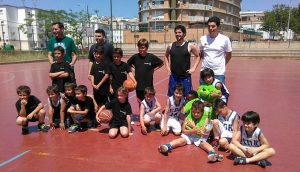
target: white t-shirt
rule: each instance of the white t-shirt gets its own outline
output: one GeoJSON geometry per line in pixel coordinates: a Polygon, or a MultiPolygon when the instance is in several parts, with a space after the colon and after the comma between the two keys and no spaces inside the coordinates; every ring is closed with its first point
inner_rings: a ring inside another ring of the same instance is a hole
{"type": "Polygon", "coordinates": [[[206,68],[209,68],[213,70],[215,75],[224,75],[225,73],[225,60],[226,52],[231,52],[232,50],[230,39],[226,36],[222,34],[218,33],[217,37],[216,38],[212,38],[208,35],[202,36],[200,39],[200,50],[203,50],[203,57],[204,57],[202,61],[201,71],[206,68]]]}

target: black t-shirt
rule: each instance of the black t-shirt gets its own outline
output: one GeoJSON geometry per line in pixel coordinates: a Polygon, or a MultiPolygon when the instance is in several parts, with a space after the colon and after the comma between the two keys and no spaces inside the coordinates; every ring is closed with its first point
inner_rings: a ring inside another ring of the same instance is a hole
{"type": "Polygon", "coordinates": [[[64,99],[66,103],[66,110],[72,105],[76,105],[77,104],[77,100],[74,94],[74,96],[68,96],[66,94],[64,99]]]}
{"type": "Polygon", "coordinates": [[[119,87],[123,85],[123,82],[127,79],[127,75],[130,71],[131,72],[130,68],[128,64],[122,61],[120,65],[116,65],[115,63],[111,63],[110,66],[110,70],[112,78],[111,84],[114,91],[115,92],[119,87]]]}
{"type": "Polygon", "coordinates": [[[84,96],[86,97],[86,100],[85,101],[81,101],[77,99],[77,102],[82,111],[85,111],[83,110],[88,109],[88,114],[87,114],[89,119],[91,120],[95,119],[96,114],[95,113],[95,108],[94,103],[92,98],[88,96],[84,96]]]}
{"type": "MultiPolygon", "coordinates": [[[[103,41],[105,42],[101,45],[103,46],[105,59],[103,59],[109,63],[113,62],[113,55],[114,49],[113,45],[106,41],[103,41]]],[[[90,49],[88,57],[90,62],[95,62],[94,51],[97,44],[93,44],[90,49]]]]}
{"type": "Polygon", "coordinates": [[[126,116],[132,114],[132,111],[131,106],[127,100],[125,103],[121,103],[117,100],[115,99],[108,103],[104,105],[106,109],[111,109],[113,114],[112,121],[117,122],[122,122],[127,121],[126,116]]]}
{"type": "MultiPolygon", "coordinates": [[[[100,63],[94,62],[91,69],[90,75],[93,75],[94,77],[94,84],[97,85],[102,80],[105,75],[106,74],[110,74],[110,70],[109,65],[106,61],[101,61],[100,63]]],[[[105,95],[109,93],[109,79],[107,79],[101,86],[97,92],[98,92],[103,95],[105,95]]]]}
{"type": "MultiPolygon", "coordinates": [[[[70,74],[71,68],[70,70],[70,66],[67,62],[61,61],[63,62],[56,62],[52,64],[51,63],[50,73],[54,73],[62,71],[66,72],[70,74]]],[[[63,78],[59,78],[57,77],[52,80],[52,85],[55,84],[58,86],[59,92],[64,92],[64,84],[69,81],[70,81],[70,77],[63,78]]]]}
{"type": "Polygon", "coordinates": [[[185,42],[184,45],[178,47],[174,41],[170,50],[170,66],[172,74],[174,74],[181,77],[185,77],[191,75],[185,71],[190,70],[190,58],[191,56],[188,50],[188,42],[185,42]]]}
{"type": "Polygon", "coordinates": [[[135,78],[137,81],[137,86],[136,90],[140,90],[142,91],[147,87],[153,87],[153,77],[154,69],[159,66],[163,65],[163,61],[159,58],[153,54],[149,53],[144,57],[142,57],[139,53],[134,55],[127,61],[127,64],[130,66],[134,66],[135,70],[135,78]]]}
{"type": "MultiPolygon", "coordinates": [[[[32,95],[31,94],[28,98],[27,104],[25,106],[26,112],[26,116],[30,114],[33,110],[34,111],[41,101],[36,97],[32,95]]],[[[21,100],[18,100],[15,105],[17,110],[18,114],[19,115],[21,108],[21,100]]]]}

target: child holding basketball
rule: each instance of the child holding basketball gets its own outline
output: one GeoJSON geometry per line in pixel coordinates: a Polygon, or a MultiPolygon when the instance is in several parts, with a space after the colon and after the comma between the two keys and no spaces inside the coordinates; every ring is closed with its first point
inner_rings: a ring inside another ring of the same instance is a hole
{"type": "Polygon", "coordinates": [[[220,148],[227,150],[228,146],[231,141],[233,133],[237,133],[239,126],[239,116],[237,112],[230,109],[223,100],[219,99],[216,99],[214,103],[214,108],[216,112],[218,118],[213,120],[213,131],[214,139],[211,144],[214,146],[220,145],[220,148]]]}
{"type": "Polygon", "coordinates": [[[46,91],[48,95],[48,111],[50,127],[52,129],[60,127],[60,129],[64,130],[65,128],[65,109],[62,109],[61,107],[61,103],[62,99],[58,90],[58,88],[56,84],[53,85],[48,87],[46,91]]]}
{"type": "Polygon", "coordinates": [[[38,121],[38,129],[44,132],[48,132],[48,128],[45,124],[44,121],[46,112],[45,111],[43,106],[41,102],[38,98],[33,95],[31,95],[31,88],[25,85],[20,85],[17,89],[16,91],[18,95],[19,99],[16,103],[15,105],[17,110],[18,115],[16,120],[16,124],[22,126],[22,134],[24,135],[29,134],[28,123],[29,122],[34,122],[38,121]]]}
{"type": "Polygon", "coordinates": [[[161,106],[156,97],[155,96],[155,91],[154,89],[150,87],[146,87],[144,92],[145,98],[141,103],[140,110],[140,120],[141,130],[142,134],[146,135],[148,131],[149,133],[150,131],[150,124],[151,120],[154,120],[155,122],[154,128],[155,127],[157,131],[160,131],[160,124],[162,116],[161,115],[159,112],[161,110],[161,106]]]}
{"type": "Polygon", "coordinates": [[[209,162],[223,161],[223,155],[221,155],[215,152],[213,148],[210,144],[206,142],[207,137],[204,137],[205,133],[209,133],[211,131],[205,127],[209,122],[208,114],[204,110],[204,105],[201,101],[197,100],[195,101],[194,101],[191,108],[191,112],[185,119],[182,125],[182,131],[181,138],[176,139],[167,144],[160,145],[158,149],[162,154],[167,155],[172,150],[178,147],[183,146],[189,144],[194,144],[195,146],[199,146],[208,153],[208,158],[209,162]]]}
{"type": "Polygon", "coordinates": [[[91,126],[95,124],[92,123],[95,121],[95,107],[98,105],[94,104],[93,98],[92,98],[89,96],[87,96],[87,87],[83,85],[80,85],[75,88],[76,102],[78,104],[71,106],[72,107],[68,108],[68,112],[70,113],[72,118],[74,122],[74,124],[72,124],[68,131],[69,133],[73,133],[77,131],[82,129],[82,123],[87,123],[91,126]]]}
{"type": "Polygon", "coordinates": [[[270,145],[267,139],[264,135],[261,130],[258,126],[260,119],[259,114],[253,111],[249,111],[242,115],[242,119],[243,124],[234,136],[233,135],[232,141],[228,148],[233,154],[237,156],[234,160],[234,164],[237,165],[242,164],[255,163],[260,166],[264,168],[268,165],[266,160],[271,157],[275,155],[275,151],[270,145]]]}
{"type": "Polygon", "coordinates": [[[109,67],[110,67],[110,93],[116,97],[117,95],[117,89],[121,87],[122,86],[124,81],[127,79],[127,74],[134,83],[134,87],[136,87],[136,83],[137,84],[133,74],[128,64],[124,62],[121,60],[123,56],[123,50],[120,48],[116,48],[114,49],[113,58],[113,63],[111,63],[109,67]]]}
{"type": "Polygon", "coordinates": [[[128,95],[128,91],[125,87],[121,86],[117,91],[117,98],[102,106],[97,113],[96,118],[99,123],[101,122],[99,115],[105,109],[111,110],[113,115],[111,120],[109,124],[110,128],[109,130],[109,134],[108,134],[110,138],[115,138],[117,135],[119,130],[122,137],[126,138],[127,137],[131,134],[131,127],[130,122],[131,124],[131,119],[130,114],[131,116],[132,112],[131,106],[127,100],[128,95]]]}
{"type": "Polygon", "coordinates": [[[69,81],[70,81],[70,74],[71,70],[70,66],[67,62],[63,61],[63,59],[65,51],[63,47],[59,46],[58,46],[54,48],[54,55],[56,59],[56,62],[52,63],[51,66],[49,74],[49,78],[50,77],[52,81],[52,85],[55,84],[59,87],[58,88],[59,92],[63,93],[64,91],[64,84],[69,81]]]}
{"type": "Polygon", "coordinates": [[[91,84],[93,88],[93,94],[94,98],[96,101],[98,106],[101,106],[107,103],[109,94],[109,72],[110,74],[109,67],[109,63],[104,60],[104,50],[102,46],[98,45],[97,44],[94,51],[95,61],[92,66],[91,69],[90,75],[91,77],[91,84]]]}
{"type": "Polygon", "coordinates": [[[183,95],[184,93],[184,88],[183,84],[179,83],[177,83],[174,88],[174,95],[168,98],[163,117],[162,116],[161,127],[161,134],[162,136],[166,136],[169,132],[170,129],[172,129],[173,133],[178,136],[181,132],[181,125],[179,120],[180,116],[183,112],[183,109],[185,102],[183,95]]]}
{"type": "Polygon", "coordinates": [[[136,54],[129,58],[127,62],[130,67],[134,68],[135,72],[135,78],[137,82],[136,90],[136,94],[139,105],[141,101],[144,100],[144,90],[146,87],[150,87],[154,88],[153,81],[153,77],[154,71],[158,69],[163,66],[163,61],[158,57],[153,54],[147,52],[149,47],[149,44],[147,40],[143,38],[139,40],[137,44],[139,53],[136,54]]]}

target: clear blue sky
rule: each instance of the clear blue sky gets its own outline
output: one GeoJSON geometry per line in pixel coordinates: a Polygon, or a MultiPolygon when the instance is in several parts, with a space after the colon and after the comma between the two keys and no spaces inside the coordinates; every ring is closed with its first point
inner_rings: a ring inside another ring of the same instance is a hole
{"type": "MultiPolygon", "coordinates": [[[[0,0],[0,4],[6,4],[10,5],[23,6],[23,1],[26,6],[39,8],[44,9],[60,9],[67,10],[71,9],[74,11],[86,10],[86,6],[88,5],[90,13],[94,13],[95,9],[99,9],[99,16],[110,16],[110,0],[22,0],[0,0]]],[[[129,18],[135,17],[137,16],[138,8],[137,0],[112,0],[113,4],[113,16],[121,16],[129,18]]],[[[288,5],[290,2],[290,0],[243,0],[241,5],[242,11],[262,11],[271,10],[274,5],[283,3],[288,5]]],[[[300,4],[300,0],[292,0],[291,6],[296,7],[300,4]]]]}

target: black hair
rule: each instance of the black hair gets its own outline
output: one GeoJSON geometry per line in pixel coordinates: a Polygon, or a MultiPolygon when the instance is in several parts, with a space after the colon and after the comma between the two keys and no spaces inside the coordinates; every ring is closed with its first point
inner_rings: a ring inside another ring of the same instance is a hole
{"type": "Polygon", "coordinates": [[[204,81],[206,77],[213,77],[214,80],[214,71],[213,70],[209,68],[205,68],[205,69],[201,71],[200,75],[202,80],[204,81]]]}
{"type": "Polygon", "coordinates": [[[103,54],[104,53],[104,49],[103,45],[102,45],[98,43],[97,43],[94,50],[94,53],[102,53],[103,54]]]}
{"type": "Polygon", "coordinates": [[[228,104],[221,99],[216,99],[214,102],[214,107],[213,105],[214,110],[217,110],[224,107],[224,106],[228,106],[226,105],[228,104]]]}
{"type": "Polygon", "coordinates": [[[147,49],[149,47],[149,43],[147,39],[143,38],[141,39],[137,42],[137,46],[140,47],[141,46],[145,46],[147,49]]]}
{"type": "Polygon", "coordinates": [[[52,85],[47,87],[46,92],[48,94],[52,92],[58,95],[59,94],[59,90],[57,85],[55,84],[52,85]]]}
{"type": "Polygon", "coordinates": [[[177,90],[184,93],[184,91],[185,89],[183,84],[181,83],[176,83],[174,87],[174,93],[176,89],[177,90]]]}
{"type": "Polygon", "coordinates": [[[106,37],[106,34],[104,30],[102,29],[99,29],[95,30],[95,33],[99,33],[103,35],[103,37],[106,37]]]}
{"type": "Polygon", "coordinates": [[[113,53],[119,54],[119,55],[123,56],[123,50],[120,48],[115,48],[113,53]]]}
{"type": "Polygon", "coordinates": [[[209,18],[207,22],[207,24],[211,22],[217,23],[216,24],[219,28],[220,24],[220,18],[216,16],[213,16],[209,18]]]}
{"type": "Polygon", "coordinates": [[[259,114],[257,112],[251,111],[249,111],[243,114],[241,119],[244,123],[248,123],[259,124],[260,120],[259,114]]]}
{"type": "Polygon", "coordinates": [[[144,90],[144,95],[150,94],[154,96],[155,96],[155,92],[156,93],[154,88],[152,87],[146,87],[144,90]]]}
{"type": "Polygon", "coordinates": [[[54,51],[60,51],[64,56],[65,53],[65,49],[61,46],[56,46],[54,49],[54,51]]]}
{"type": "Polygon", "coordinates": [[[25,94],[30,95],[31,94],[31,90],[29,86],[23,85],[19,85],[21,86],[17,87],[17,91],[16,89],[17,94],[23,93],[27,93],[25,94]]]}
{"type": "Polygon", "coordinates": [[[185,34],[186,34],[186,30],[185,26],[181,25],[177,25],[174,29],[174,32],[179,29],[185,34]]]}
{"type": "Polygon", "coordinates": [[[194,98],[192,99],[197,98],[198,98],[198,93],[194,90],[190,90],[187,94],[187,96],[190,95],[194,98]]]}
{"type": "Polygon", "coordinates": [[[76,87],[75,90],[75,91],[79,91],[84,94],[88,93],[87,92],[87,87],[84,85],[80,85],[76,87]]]}
{"type": "Polygon", "coordinates": [[[53,21],[52,26],[54,25],[58,25],[60,29],[63,29],[64,28],[64,24],[60,22],[54,22],[53,21]]]}
{"type": "Polygon", "coordinates": [[[71,82],[66,82],[64,85],[65,88],[71,87],[73,90],[75,89],[77,85],[75,83],[71,82]]]}
{"type": "Polygon", "coordinates": [[[201,100],[197,100],[192,103],[192,108],[199,109],[203,112],[204,110],[204,106],[203,102],[199,101],[201,100]]]}

